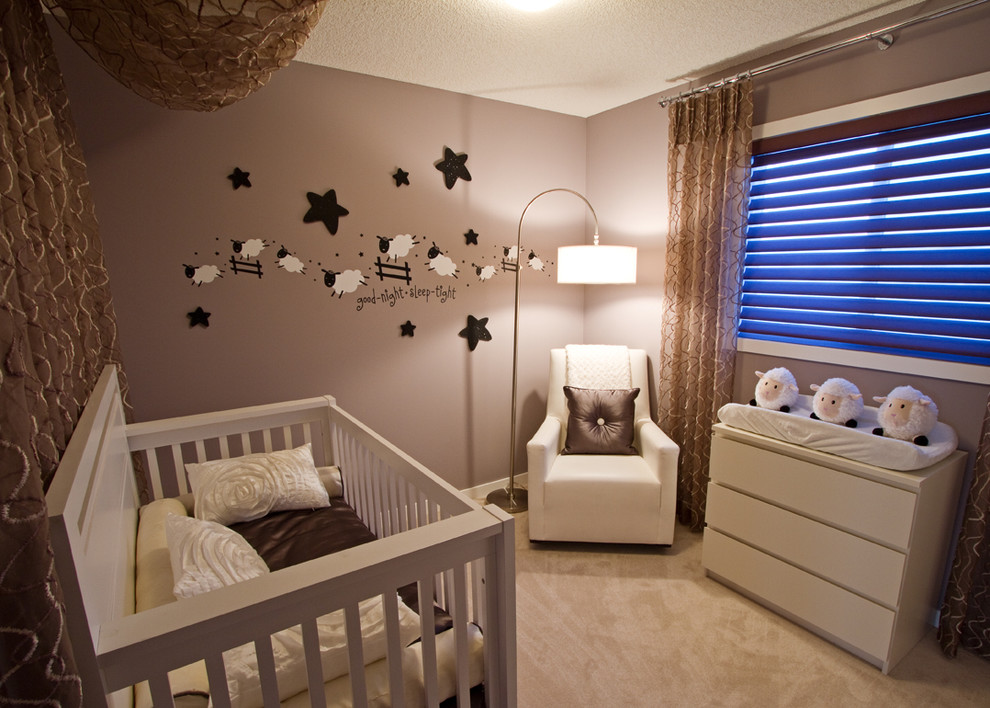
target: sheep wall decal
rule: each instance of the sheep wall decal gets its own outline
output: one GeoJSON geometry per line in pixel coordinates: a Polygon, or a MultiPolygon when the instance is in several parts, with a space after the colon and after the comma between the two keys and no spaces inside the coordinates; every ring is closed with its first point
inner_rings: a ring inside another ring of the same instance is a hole
{"type": "MultiPolygon", "coordinates": [[[[357,229],[337,234],[343,217],[350,215],[350,210],[339,203],[336,188],[305,193],[310,206],[301,220],[305,224],[322,222],[336,244],[329,253],[325,243],[313,243],[310,229],[304,227],[307,239],[296,238],[304,232],[285,227],[278,235],[245,234],[213,235],[211,247],[196,250],[182,261],[185,276],[197,287],[224,279],[229,283],[236,280],[245,284],[248,279],[237,276],[249,275],[251,281],[284,284],[283,274],[299,275],[332,291],[332,302],[351,294],[357,311],[374,311],[365,305],[380,303],[401,309],[414,303],[441,304],[455,301],[454,286],[412,281],[458,279],[460,270],[470,265],[477,277],[463,287],[490,281],[501,271],[518,271],[522,266],[518,246],[490,245],[467,260],[456,246],[450,250],[441,238],[434,241],[426,236],[397,229],[385,235],[369,233],[367,238],[357,229]],[[382,285],[379,292],[369,286],[370,295],[362,295],[363,286],[380,283],[387,278],[403,281],[404,285],[382,285]],[[421,248],[428,252],[425,259],[403,262],[421,248]],[[215,258],[222,262],[216,265],[209,264],[215,258]]],[[[443,160],[434,164],[444,175],[446,187],[450,190],[456,181],[470,182],[471,177],[465,165],[468,156],[445,147],[443,160]]],[[[528,248],[529,255],[525,262],[527,269],[547,274],[547,267],[553,264],[528,248]]],[[[251,186],[248,172],[236,167],[227,177],[234,189],[251,186]]],[[[475,227],[464,234],[464,245],[478,251],[480,236],[475,227]]],[[[468,326],[477,343],[491,336],[477,318],[474,327],[468,326]]],[[[409,184],[409,172],[396,167],[391,177],[397,187],[409,184]]],[[[412,336],[413,323],[407,319],[401,336],[412,336]]],[[[291,222],[299,219],[292,216],[297,204],[285,211],[291,222]]],[[[381,218],[377,213],[358,215],[365,220],[381,218]]]]}

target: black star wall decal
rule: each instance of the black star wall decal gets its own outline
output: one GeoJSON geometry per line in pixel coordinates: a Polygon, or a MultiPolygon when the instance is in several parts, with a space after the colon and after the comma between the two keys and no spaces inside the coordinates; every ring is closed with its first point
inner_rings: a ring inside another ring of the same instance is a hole
{"type": "Polygon", "coordinates": [[[478,245],[478,240],[479,234],[475,232],[473,228],[464,234],[466,245],[478,245]]]}
{"type": "Polygon", "coordinates": [[[252,186],[249,177],[250,173],[243,171],[239,168],[235,167],[233,172],[227,177],[232,181],[233,189],[235,190],[242,186],[249,188],[252,186]]]}
{"type": "Polygon", "coordinates": [[[436,168],[443,173],[444,177],[445,185],[448,190],[452,189],[458,178],[462,179],[466,181],[471,181],[471,176],[465,164],[468,158],[467,153],[457,154],[448,147],[444,147],[444,159],[436,164],[436,168]]]}
{"type": "Polygon", "coordinates": [[[459,332],[459,336],[467,339],[470,351],[474,351],[480,341],[491,341],[492,337],[486,327],[489,317],[478,319],[471,315],[467,316],[467,326],[459,332]]]}
{"type": "Polygon", "coordinates": [[[413,337],[416,326],[411,323],[408,319],[404,324],[400,325],[401,331],[401,336],[413,337]]]}
{"type": "Polygon", "coordinates": [[[392,176],[394,180],[397,188],[404,184],[408,186],[410,183],[408,177],[409,173],[398,167],[396,171],[392,176]]]}
{"type": "Polygon", "coordinates": [[[337,203],[337,197],[334,188],[321,195],[309,191],[306,196],[311,206],[302,220],[306,223],[323,222],[330,234],[335,235],[338,229],[339,218],[347,215],[349,211],[337,203]]]}
{"type": "Polygon", "coordinates": [[[186,314],[190,321],[189,325],[191,327],[198,325],[205,327],[209,327],[209,318],[211,314],[210,312],[205,312],[202,307],[198,307],[193,311],[186,314]]]}

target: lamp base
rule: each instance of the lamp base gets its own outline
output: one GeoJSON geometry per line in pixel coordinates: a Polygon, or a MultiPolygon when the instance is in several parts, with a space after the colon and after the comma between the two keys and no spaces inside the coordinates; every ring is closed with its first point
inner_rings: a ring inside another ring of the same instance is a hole
{"type": "Polygon", "coordinates": [[[513,514],[522,512],[528,510],[528,493],[526,489],[512,486],[510,494],[510,488],[497,489],[488,494],[486,500],[487,502],[498,506],[507,512],[513,514]]]}

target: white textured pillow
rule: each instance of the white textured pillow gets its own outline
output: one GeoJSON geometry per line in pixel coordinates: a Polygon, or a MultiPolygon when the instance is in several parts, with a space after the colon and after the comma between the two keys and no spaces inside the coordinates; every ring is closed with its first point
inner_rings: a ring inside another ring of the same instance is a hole
{"type": "Polygon", "coordinates": [[[165,529],[174,580],[173,592],[177,599],[186,598],[269,573],[268,567],[252,546],[239,534],[217,523],[169,513],[165,520],[165,529]]]}
{"type": "Polygon", "coordinates": [[[330,505],[329,497],[314,464],[311,443],[293,449],[198,463],[188,463],[185,467],[194,494],[194,513],[197,518],[227,525],[259,518],[273,511],[296,509],[322,508],[330,505]]]}

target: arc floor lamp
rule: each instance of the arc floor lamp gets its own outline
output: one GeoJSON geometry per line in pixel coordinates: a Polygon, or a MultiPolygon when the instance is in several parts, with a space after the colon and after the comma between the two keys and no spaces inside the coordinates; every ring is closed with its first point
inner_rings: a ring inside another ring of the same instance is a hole
{"type": "Polygon", "coordinates": [[[520,294],[520,276],[522,268],[521,236],[523,221],[527,211],[536,201],[545,195],[556,192],[567,192],[581,199],[589,209],[594,221],[594,239],[592,245],[558,247],[557,266],[557,282],[567,284],[615,284],[636,282],[636,268],[637,248],[625,246],[605,246],[599,244],[599,228],[597,214],[587,198],[575,190],[564,188],[552,188],[539,193],[526,204],[520,216],[517,233],[513,342],[512,386],[510,427],[509,477],[507,487],[495,490],[487,496],[487,501],[511,513],[523,512],[528,508],[528,491],[515,485],[515,456],[517,438],[516,421],[520,294]]]}

